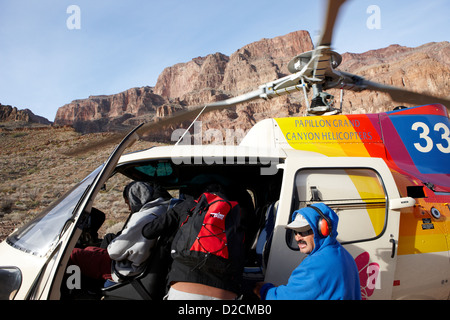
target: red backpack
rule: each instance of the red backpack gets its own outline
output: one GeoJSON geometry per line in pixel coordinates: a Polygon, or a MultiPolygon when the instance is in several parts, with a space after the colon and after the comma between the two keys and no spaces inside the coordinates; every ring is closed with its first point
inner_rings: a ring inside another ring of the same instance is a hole
{"type": "Polygon", "coordinates": [[[182,224],[174,239],[172,247],[172,257],[175,259],[184,260],[185,264],[191,265],[195,268],[200,268],[213,269],[217,272],[239,272],[235,270],[240,264],[240,259],[243,259],[243,249],[244,233],[243,229],[240,225],[240,205],[235,201],[230,201],[217,194],[211,193],[204,193],[199,198],[196,205],[190,212],[187,219],[182,224]]]}

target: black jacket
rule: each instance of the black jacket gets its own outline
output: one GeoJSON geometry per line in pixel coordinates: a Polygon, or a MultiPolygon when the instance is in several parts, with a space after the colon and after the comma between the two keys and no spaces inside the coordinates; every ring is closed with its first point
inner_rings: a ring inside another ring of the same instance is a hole
{"type": "MultiPolygon", "coordinates": [[[[220,259],[214,255],[204,256],[204,258],[194,257],[182,257],[176,254],[172,254],[173,262],[168,277],[168,284],[175,282],[188,282],[199,283],[230,291],[240,294],[240,285],[244,259],[243,247],[230,251],[230,257],[228,260],[220,259]]],[[[176,252],[179,245],[174,240],[180,227],[189,217],[191,211],[195,206],[197,202],[192,199],[187,199],[174,207],[165,214],[144,226],[142,233],[145,238],[152,239],[161,236],[160,241],[166,242],[167,248],[170,246],[172,252],[176,252]]]]}

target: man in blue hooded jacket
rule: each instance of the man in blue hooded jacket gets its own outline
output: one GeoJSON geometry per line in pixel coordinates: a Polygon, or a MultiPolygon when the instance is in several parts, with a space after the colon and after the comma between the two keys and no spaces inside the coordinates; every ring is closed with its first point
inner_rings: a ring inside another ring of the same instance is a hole
{"type": "Polygon", "coordinates": [[[293,212],[294,220],[285,227],[295,232],[295,237],[301,253],[309,254],[292,273],[287,284],[276,287],[271,283],[258,283],[254,291],[262,300],[314,300],[318,299],[323,300],[361,300],[359,276],[356,264],[349,252],[340,245],[336,238],[337,234],[338,217],[335,212],[323,203],[319,203],[293,212]]]}

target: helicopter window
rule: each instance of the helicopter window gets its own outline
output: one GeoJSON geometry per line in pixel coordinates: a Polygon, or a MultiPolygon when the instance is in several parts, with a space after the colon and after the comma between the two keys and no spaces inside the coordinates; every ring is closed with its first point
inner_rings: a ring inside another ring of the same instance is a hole
{"type": "MultiPolygon", "coordinates": [[[[373,240],[381,236],[385,230],[387,219],[386,192],[381,178],[376,171],[369,169],[352,168],[342,169],[305,169],[296,173],[292,212],[311,204],[323,202],[333,209],[339,215],[338,235],[337,239],[343,244],[373,240]]],[[[297,246],[293,238],[293,233],[287,230],[286,238],[290,248],[297,250],[297,246]]]]}
{"type": "Polygon", "coordinates": [[[135,167],[135,169],[149,176],[153,177],[157,176],[158,177],[168,176],[172,174],[173,170],[171,164],[167,162],[160,162],[155,165],[151,165],[151,164],[148,165],[135,167]]]}
{"type": "Polygon", "coordinates": [[[6,241],[14,247],[20,250],[39,256],[44,256],[52,246],[57,241],[60,234],[67,222],[71,221],[72,215],[79,201],[90,186],[103,167],[103,165],[95,170],[81,182],[76,185],[62,197],[56,201],[31,221],[23,226],[8,237],[6,241]]]}
{"type": "Polygon", "coordinates": [[[425,198],[424,186],[407,186],[407,195],[408,197],[417,198],[425,198]]]}

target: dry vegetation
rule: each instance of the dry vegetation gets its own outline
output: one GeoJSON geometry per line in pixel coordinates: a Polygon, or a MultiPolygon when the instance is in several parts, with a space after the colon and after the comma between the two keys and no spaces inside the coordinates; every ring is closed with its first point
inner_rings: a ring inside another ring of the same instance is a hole
{"type": "MultiPolygon", "coordinates": [[[[113,151],[115,144],[104,145],[94,151],[76,156],[68,156],[64,154],[75,148],[104,139],[112,134],[104,133],[82,135],[67,127],[61,128],[52,128],[48,127],[42,130],[31,129],[21,130],[6,130],[0,131],[0,241],[4,240],[13,230],[28,221],[81,180],[108,158],[109,153],[113,151]]],[[[95,206],[106,213],[107,219],[101,231],[103,233],[107,232],[107,228],[113,225],[127,214],[127,208],[124,204],[121,196],[123,187],[127,181],[124,177],[114,177],[108,182],[106,191],[101,193],[96,201],[95,206]]],[[[150,147],[152,143],[140,141],[133,146],[132,151],[150,147]]]]}

